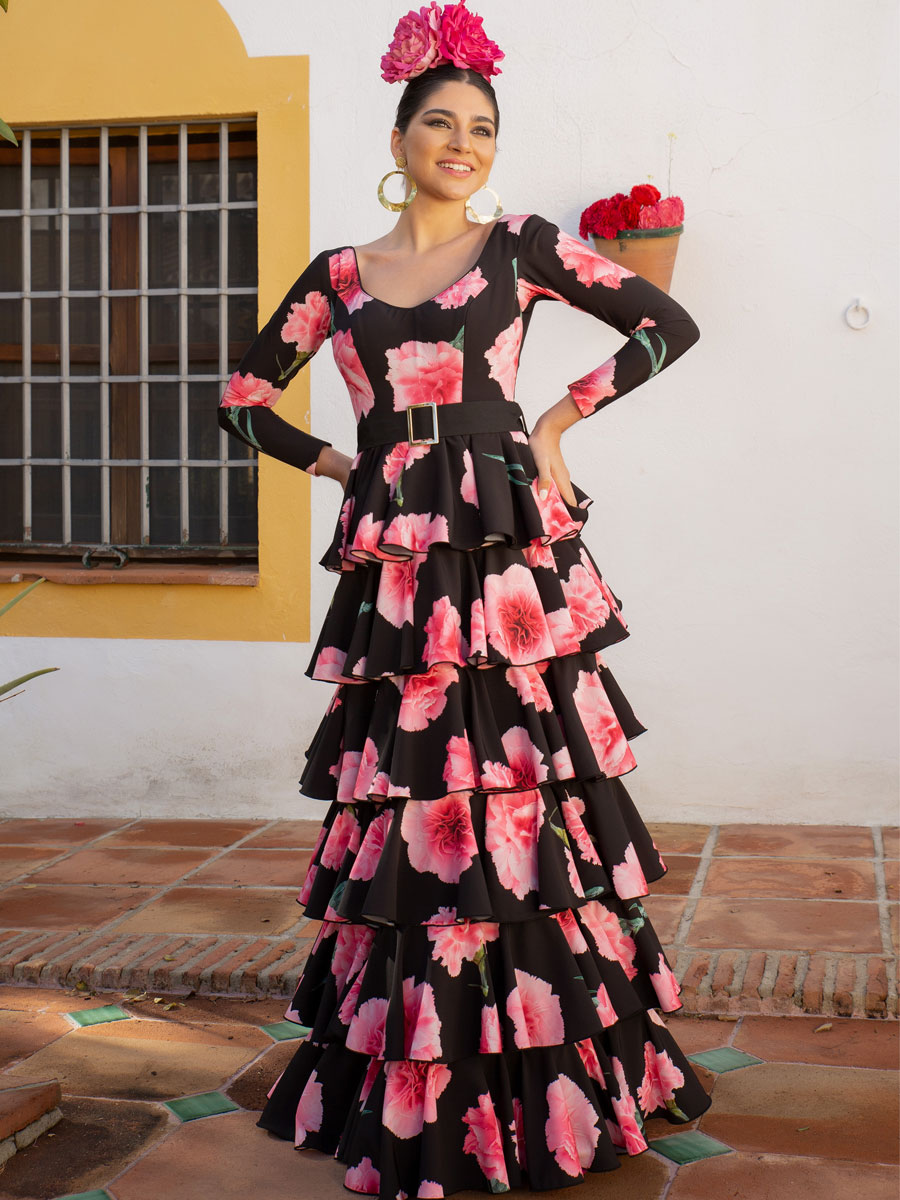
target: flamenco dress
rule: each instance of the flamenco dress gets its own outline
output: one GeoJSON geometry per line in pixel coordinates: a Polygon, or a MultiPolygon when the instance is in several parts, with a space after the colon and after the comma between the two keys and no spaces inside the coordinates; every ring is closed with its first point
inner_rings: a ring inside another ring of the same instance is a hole
{"type": "Polygon", "coordinates": [[[592,498],[573,482],[577,504],[568,504],[554,483],[542,499],[526,429],[513,398],[521,348],[536,303],[553,299],[590,313],[628,337],[617,354],[568,388],[585,419],[672,364],[700,335],[681,305],[646,280],[604,258],[536,213],[497,220],[474,267],[439,295],[408,309],[365,293],[352,246],[323,251],[304,270],[241,360],[220,402],[219,421],[233,435],[310,473],[325,442],[284,422],[271,407],[293,376],[329,338],[356,417],[359,441],[331,542],[319,565],[340,576],[305,674],[334,686],[331,699],[307,750],[299,791],[328,805],[298,901],[320,927],[285,1017],[310,1029],[269,1091],[258,1125],[298,1147],[322,1150],[346,1165],[345,1187],[386,1200],[569,1186],[647,1149],[644,1122],[653,1116],[684,1124],[708,1109],[710,1100],[659,1013],[680,1009],[678,984],[640,899],[667,870],[621,779],[637,765],[629,743],[645,730],[602,657],[602,649],[629,636],[621,605],[581,537],[592,498]],[[477,432],[458,430],[484,401],[503,420],[470,420],[477,432]]]}

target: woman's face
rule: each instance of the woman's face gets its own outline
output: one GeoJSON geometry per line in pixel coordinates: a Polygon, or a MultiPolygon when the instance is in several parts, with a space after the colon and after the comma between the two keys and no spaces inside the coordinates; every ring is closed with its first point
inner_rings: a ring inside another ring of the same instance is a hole
{"type": "Polygon", "coordinates": [[[496,151],[495,128],[490,100],[477,86],[461,81],[449,81],[431,94],[411,120],[404,135],[394,128],[391,137],[391,150],[395,157],[406,157],[408,171],[419,189],[440,199],[465,200],[488,182],[496,151]]]}

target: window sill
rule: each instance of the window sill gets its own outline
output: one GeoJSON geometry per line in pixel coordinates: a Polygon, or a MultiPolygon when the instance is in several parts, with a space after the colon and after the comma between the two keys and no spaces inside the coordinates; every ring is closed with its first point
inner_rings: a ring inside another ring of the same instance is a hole
{"type": "Polygon", "coordinates": [[[259,585],[259,569],[257,564],[240,564],[218,565],[183,563],[130,562],[119,568],[101,566],[86,568],[79,563],[65,563],[35,560],[0,562],[0,583],[16,583],[34,580],[42,576],[49,582],[69,584],[181,584],[254,587],[259,585]]]}

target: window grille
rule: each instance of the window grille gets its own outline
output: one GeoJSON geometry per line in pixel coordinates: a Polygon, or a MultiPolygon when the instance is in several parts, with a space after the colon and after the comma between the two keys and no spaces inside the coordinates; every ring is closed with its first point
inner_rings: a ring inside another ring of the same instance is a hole
{"type": "Polygon", "coordinates": [[[24,129],[18,146],[0,144],[0,557],[82,558],[87,563],[103,556],[168,560],[256,559],[257,555],[257,462],[255,452],[217,426],[217,400],[257,328],[257,163],[255,122],[243,120],[24,129]]]}

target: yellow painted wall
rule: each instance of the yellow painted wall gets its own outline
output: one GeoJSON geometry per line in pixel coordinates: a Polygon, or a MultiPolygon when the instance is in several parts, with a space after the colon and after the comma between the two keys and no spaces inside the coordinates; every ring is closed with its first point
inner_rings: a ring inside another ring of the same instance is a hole
{"type": "MultiPolygon", "coordinates": [[[[268,317],[309,260],[308,56],[248,58],[239,34],[217,0],[155,0],[151,3],[124,3],[120,0],[13,0],[0,28],[0,68],[2,116],[12,127],[255,116],[258,124],[259,278],[260,323],[268,317]]],[[[3,617],[2,635],[309,641],[310,544],[309,475],[261,454],[259,460],[259,535],[260,583],[256,586],[204,586],[185,584],[128,584],[75,586],[47,581],[3,617]]],[[[309,375],[303,371],[278,404],[279,415],[308,431],[309,375]]],[[[0,607],[25,585],[0,583],[0,607]]]]}

